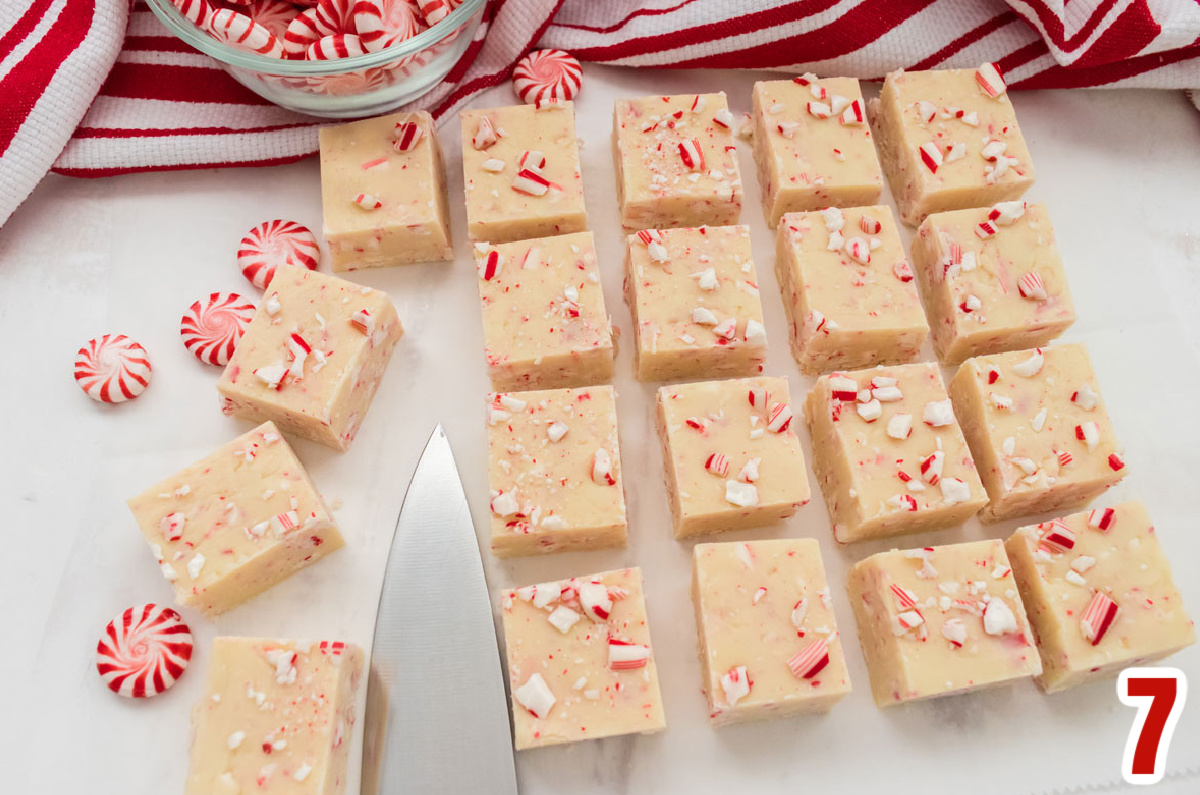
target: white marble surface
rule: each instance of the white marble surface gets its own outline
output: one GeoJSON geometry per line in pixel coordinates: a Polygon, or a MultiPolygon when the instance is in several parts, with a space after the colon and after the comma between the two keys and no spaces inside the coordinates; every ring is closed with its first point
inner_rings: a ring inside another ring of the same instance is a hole
{"type": "MultiPolygon", "coordinates": [[[[236,243],[245,230],[265,217],[289,217],[319,228],[318,169],[314,160],[274,169],[178,172],[83,182],[50,176],[0,233],[0,326],[6,377],[0,393],[0,513],[5,519],[0,581],[6,649],[1,654],[0,768],[14,793],[166,793],[180,791],[184,776],[190,705],[202,689],[209,639],[219,633],[342,637],[368,646],[390,529],[421,446],[436,420],[446,424],[481,535],[486,533],[482,355],[474,272],[464,232],[456,122],[444,126],[458,261],[362,273],[354,278],[392,293],[407,329],[355,447],[344,456],[303,441],[295,446],[322,491],[334,501],[349,547],[216,622],[188,614],[200,642],[192,668],[168,695],[131,704],[106,692],[91,666],[95,640],[104,623],[131,603],[171,600],[123,500],[248,427],[220,415],[214,387],[219,372],[193,361],[177,337],[178,317],[194,299],[217,289],[254,294],[233,265],[236,243]],[[154,382],[141,400],[116,408],[94,405],[71,382],[75,349],[91,336],[115,330],[143,341],[155,365],[154,382]]],[[[631,528],[629,549],[500,562],[483,555],[494,588],[636,564],[643,566],[669,729],[654,737],[620,738],[522,754],[517,762],[523,793],[938,791],[954,786],[978,793],[1035,792],[1114,781],[1132,711],[1118,704],[1111,685],[1094,685],[1048,699],[1031,684],[881,712],[873,707],[849,609],[835,584],[834,594],[856,691],[828,716],[713,730],[706,723],[688,592],[690,545],[672,541],[652,418],[652,386],[632,382],[629,344],[619,354],[617,386],[631,528]]],[[[1200,613],[1200,538],[1194,525],[1200,335],[1200,116],[1179,92],[1036,92],[1014,97],[1040,176],[1029,197],[1049,203],[1080,317],[1064,339],[1087,341],[1133,474],[1105,500],[1139,497],[1149,503],[1193,614],[1200,613]]],[[[590,68],[578,110],[587,196],[610,313],[628,341],[631,321],[620,295],[622,259],[608,137],[614,96],[721,89],[736,111],[747,110],[753,74],[636,71],[590,68]]],[[[767,372],[789,376],[794,396],[808,388],[787,354],[784,316],[772,270],[773,238],[761,219],[749,150],[740,153],[771,349],[767,372]]],[[[813,536],[820,540],[832,583],[843,582],[847,565],[892,543],[835,548],[816,483],[813,502],[784,525],[730,537],[813,536]]],[[[1200,697],[1194,696],[1178,727],[1163,791],[1195,792],[1200,770],[1200,697]]],[[[984,529],[974,522],[935,537],[937,542],[1006,535],[1016,522],[984,529]]],[[[1193,647],[1172,660],[1200,685],[1200,649],[1193,647]]],[[[475,104],[507,104],[512,95],[502,86],[475,104]]]]}

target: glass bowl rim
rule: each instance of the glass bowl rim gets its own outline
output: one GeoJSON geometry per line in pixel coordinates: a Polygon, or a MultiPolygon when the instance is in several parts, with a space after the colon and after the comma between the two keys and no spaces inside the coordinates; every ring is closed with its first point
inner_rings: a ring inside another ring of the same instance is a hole
{"type": "Polygon", "coordinates": [[[220,62],[269,74],[299,76],[331,75],[388,65],[398,59],[414,55],[443,40],[452,30],[465,22],[483,8],[489,0],[465,0],[443,20],[413,37],[383,50],[349,58],[315,61],[274,58],[238,48],[220,41],[202,30],[185,17],[171,0],[147,0],[147,4],[169,31],[186,43],[220,62]]]}

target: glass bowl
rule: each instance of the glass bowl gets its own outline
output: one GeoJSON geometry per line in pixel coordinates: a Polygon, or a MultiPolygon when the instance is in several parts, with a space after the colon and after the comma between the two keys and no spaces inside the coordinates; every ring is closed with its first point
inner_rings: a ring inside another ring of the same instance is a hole
{"type": "Polygon", "coordinates": [[[483,17],[487,0],[465,0],[441,22],[394,46],[378,52],[336,60],[289,60],[265,56],[220,42],[191,22],[168,0],[146,0],[152,10],[174,36],[217,61],[234,79],[268,101],[285,108],[310,115],[335,118],[381,115],[419,97],[440,83],[469,46],[483,17]]]}

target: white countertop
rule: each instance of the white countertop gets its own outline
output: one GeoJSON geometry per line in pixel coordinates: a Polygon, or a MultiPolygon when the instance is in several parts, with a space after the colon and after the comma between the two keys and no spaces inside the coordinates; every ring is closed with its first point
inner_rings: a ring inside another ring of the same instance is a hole
{"type": "MultiPolygon", "coordinates": [[[[0,655],[4,716],[0,721],[0,780],[17,773],[12,793],[167,793],[180,791],[185,774],[189,708],[202,690],[210,639],[218,633],[340,637],[368,646],[391,527],[420,449],[437,420],[446,425],[481,536],[484,562],[493,589],[637,564],[645,571],[652,631],[669,728],[658,736],[612,739],[520,754],[517,767],[524,793],[930,791],[954,785],[975,793],[1033,792],[1119,780],[1119,759],[1133,714],[1105,683],[1046,698],[1032,683],[879,712],[873,705],[848,606],[840,588],[847,565],[881,549],[1008,535],[1017,521],[837,549],[815,480],[813,501],[782,526],[727,536],[727,540],[784,535],[818,538],[830,577],[855,691],[828,715],[713,730],[707,725],[688,590],[691,545],[673,541],[652,420],[653,386],[631,380],[630,318],[621,298],[622,256],[609,143],[613,97],[724,89],[735,111],[748,110],[752,73],[627,71],[589,66],[578,109],[586,191],[609,311],[623,334],[616,379],[630,519],[629,549],[498,562],[487,552],[483,401],[487,389],[474,269],[465,235],[457,123],[443,125],[458,261],[364,272],[352,278],[391,293],[407,329],[354,448],[343,455],[304,441],[294,445],[322,492],[333,501],[348,547],[215,622],[187,612],[198,645],[192,666],[172,692],[135,704],[107,692],[92,667],[94,645],[106,621],[131,604],[172,599],[123,501],[249,427],[221,415],[214,386],[220,370],[196,363],[178,340],[178,318],[191,302],[214,290],[231,290],[259,298],[234,266],[237,241],[252,224],[282,216],[321,228],[316,160],[277,168],[144,174],[86,182],[50,175],[0,232],[0,339],[7,339],[0,416],[11,418],[0,440],[0,508],[7,547],[0,557],[6,648],[0,655]],[[126,332],[145,344],[155,368],[151,387],[138,401],[112,408],[91,403],[71,381],[73,354],[90,336],[126,332]]],[[[1048,203],[1080,319],[1063,339],[1087,342],[1132,474],[1101,503],[1136,497],[1148,503],[1192,614],[1200,616],[1200,536],[1195,525],[1195,473],[1200,466],[1200,426],[1195,407],[1200,388],[1200,113],[1178,92],[1021,92],[1013,97],[1039,173],[1029,198],[1048,203]]],[[[740,155],[771,351],[766,372],[789,376],[794,397],[808,389],[787,352],[786,325],[772,269],[774,238],[762,221],[749,146],[740,155]]],[[[1163,791],[1195,791],[1200,771],[1200,696],[1194,695],[1177,728],[1163,791]]],[[[1200,647],[1171,658],[1200,686],[1200,647]]],[[[513,95],[503,86],[476,101],[475,106],[509,104],[513,95]]]]}

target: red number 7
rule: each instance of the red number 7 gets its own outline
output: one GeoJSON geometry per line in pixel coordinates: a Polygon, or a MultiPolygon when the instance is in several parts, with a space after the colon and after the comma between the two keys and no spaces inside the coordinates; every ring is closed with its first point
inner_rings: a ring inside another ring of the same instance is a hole
{"type": "Polygon", "coordinates": [[[1164,775],[1166,758],[1172,735],[1186,700],[1187,682],[1183,672],[1175,668],[1130,668],[1121,672],[1117,684],[1117,695],[1122,704],[1139,708],[1125,747],[1122,765],[1122,775],[1127,783],[1139,785],[1156,784],[1164,775]]]}

